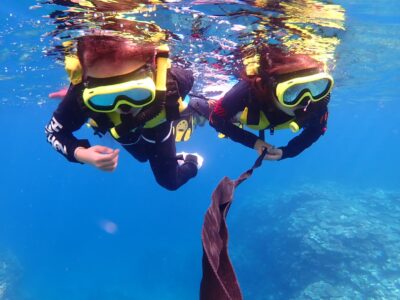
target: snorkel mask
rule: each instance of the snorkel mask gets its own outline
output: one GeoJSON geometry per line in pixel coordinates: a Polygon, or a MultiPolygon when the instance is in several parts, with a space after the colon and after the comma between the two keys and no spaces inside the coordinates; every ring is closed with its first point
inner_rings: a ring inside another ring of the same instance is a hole
{"type": "Polygon", "coordinates": [[[279,82],[275,84],[275,91],[276,97],[279,103],[284,107],[289,108],[293,108],[301,104],[306,99],[312,102],[317,102],[325,98],[330,92],[333,86],[334,82],[333,78],[328,74],[324,72],[321,72],[316,74],[310,75],[300,76],[287,80],[279,82]]]}
{"type": "Polygon", "coordinates": [[[156,86],[152,77],[152,73],[147,70],[140,69],[124,75],[107,78],[96,78],[88,77],[86,81],[86,87],[83,93],[83,101],[86,106],[93,111],[101,113],[108,113],[116,111],[121,105],[126,105],[135,108],[140,108],[149,104],[155,100],[156,94],[156,86]]]}

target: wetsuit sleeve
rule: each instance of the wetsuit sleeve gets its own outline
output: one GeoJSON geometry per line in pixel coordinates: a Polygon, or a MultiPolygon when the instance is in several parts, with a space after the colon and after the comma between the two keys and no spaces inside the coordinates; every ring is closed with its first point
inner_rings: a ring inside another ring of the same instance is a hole
{"type": "Polygon", "coordinates": [[[327,104],[329,100],[329,96],[326,101],[321,101],[320,105],[316,105],[310,108],[310,117],[307,122],[303,127],[303,131],[297,136],[292,139],[285,147],[281,147],[283,154],[281,159],[290,158],[294,157],[298,155],[314,143],[325,133],[327,129],[328,111],[327,104]]]}
{"type": "Polygon", "coordinates": [[[90,148],[89,140],[78,140],[73,134],[73,132],[79,129],[86,122],[87,118],[86,114],[80,106],[77,100],[82,94],[82,85],[71,85],[66,95],[59,105],[55,112],[53,114],[52,118],[45,128],[45,132],[47,137],[47,141],[51,144],[56,151],[60,153],[70,161],[73,162],[78,162],[74,156],[74,152],[77,147],[90,148]]]}
{"type": "Polygon", "coordinates": [[[243,111],[248,104],[250,97],[250,84],[244,81],[240,81],[229,91],[226,94],[223,98],[216,103],[210,115],[210,125],[216,129],[217,131],[222,133],[236,142],[238,142],[250,148],[253,148],[258,138],[258,136],[237,126],[232,123],[232,119],[236,116],[236,114],[243,111]]]}
{"type": "Polygon", "coordinates": [[[170,69],[170,75],[172,79],[176,82],[177,86],[177,91],[182,99],[189,93],[193,85],[194,81],[194,79],[192,71],[185,69],[174,67],[170,69]]]}

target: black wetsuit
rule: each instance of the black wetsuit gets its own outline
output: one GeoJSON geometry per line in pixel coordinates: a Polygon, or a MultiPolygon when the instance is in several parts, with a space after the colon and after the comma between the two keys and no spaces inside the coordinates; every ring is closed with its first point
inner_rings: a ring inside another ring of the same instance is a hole
{"type": "MultiPolygon", "coordinates": [[[[272,131],[274,127],[286,122],[293,118],[277,108],[270,98],[265,97],[264,101],[257,101],[254,91],[250,83],[246,81],[240,81],[215,105],[210,115],[210,125],[214,127],[217,131],[222,133],[233,140],[242,144],[250,148],[254,148],[256,141],[259,137],[251,132],[245,130],[233,124],[232,120],[236,115],[247,107],[251,107],[263,112],[271,124],[269,128],[272,131]]],[[[328,114],[327,105],[329,101],[329,94],[324,100],[309,104],[305,112],[302,108],[296,112],[296,120],[304,130],[299,135],[295,137],[285,146],[280,148],[283,152],[282,159],[296,156],[314,143],[326,130],[328,114]]]]}
{"type": "MultiPolygon", "coordinates": [[[[186,161],[180,165],[177,160],[176,155],[175,138],[171,128],[171,122],[165,121],[164,123],[152,128],[139,128],[118,140],[124,148],[138,160],[142,162],[149,161],[153,172],[158,183],[162,186],[169,190],[175,190],[197,174],[197,165],[192,161],[186,161]]],[[[71,85],[67,94],[54,113],[52,118],[45,129],[48,142],[52,144],[54,148],[71,162],[79,162],[74,158],[74,153],[77,147],[89,148],[90,144],[88,140],[78,140],[72,133],[82,127],[92,115],[91,111],[83,105],[82,95],[84,87],[83,84],[75,85],[71,85]]],[[[173,68],[168,78],[174,78],[180,96],[184,97],[190,90],[193,84],[193,76],[191,72],[183,69],[173,68]]],[[[105,114],[97,114],[99,118],[108,119],[105,114]]],[[[103,128],[99,123],[100,131],[106,132],[108,128],[103,128]]]]}

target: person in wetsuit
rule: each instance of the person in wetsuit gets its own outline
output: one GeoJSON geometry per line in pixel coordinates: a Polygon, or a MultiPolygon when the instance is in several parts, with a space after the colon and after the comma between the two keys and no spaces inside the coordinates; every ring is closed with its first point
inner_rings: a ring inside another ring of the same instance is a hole
{"type": "Polygon", "coordinates": [[[277,47],[266,46],[261,51],[259,62],[247,65],[247,75],[235,85],[211,108],[209,118],[210,125],[234,141],[256,150],[261,154],[266,147],[268,151],[264,159],[269,160],[280,160],[297,156],[320,138],[327,130],[328,106],[333,80],[331,76],[324,72],[324,65],[309,56],[290,53],[286,53],[277,47]],[[264,130],[268,130],[273,134],[276,129],[284,129],[289,128],[295,133],[302,129],[301,133],[290,140],[286,146],[276,147],[264,141],[262,137],[264,130]],[[259,136],[237,125],[238,122],[260,131],[259,136]]]}
{"type": "Polygon", "coordinates": [[[169,190],[176,190],[191,178],[195,177],[204,160],[196,153],[192,154],[184,153],[176,154],[175,140],[171,122],[177,117],[179,102],[190,90],[193,84],[193,76],[190,71],[178,68],[168,69],[167,57],[168,53],[165,49],[159,50],[153,44],[139,45],[123,37],[101,35],[94,35],[78,38],[77,52],[83,72],[82,83],[71,84],[66,95],[59,105],[45,129],[48,142],[71,162],[89,164],[103,171],[114,171],[118,163],[119,150],[99,145],[91,146],[87,139],[79,140],[72,134],[79,129],[90,119],[99,133],[109,132],[126,150],[140,162],[149,162],[156,180],[160,185],[169,190]]]}

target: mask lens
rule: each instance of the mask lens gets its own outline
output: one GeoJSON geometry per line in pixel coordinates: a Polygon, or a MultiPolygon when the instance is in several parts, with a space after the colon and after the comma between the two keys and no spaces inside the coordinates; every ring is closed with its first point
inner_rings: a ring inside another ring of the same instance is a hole
{"type": "Polygon", "coordinates": [[[137,89],[130,90],[123,93],[124,95],[122,95],[121,94],[122,98],[125,94],[127,97],[136,101],[145,101],[152,97],[152,96],[151,92],[147,89],[139,88],[135,88],[137,89]]]}
{"type": "Polygon", "coordinates": [[[90,98],[90,100],[91,104],[100,107],[109,107],[113,105],[115,100],[115,95],[111,94],[103,94],[101,95],[97,95],[90,98]]]}
{"type": "Polygon", "coordinates": [[[283,96],[283,100],[285,104],[292,105],[296,103],[298,99],[300,99],[301,94],[305,89],[304,85],[302,84],[298,84],[300,85],[294,85],[290,87],[284,92],[283,96]]]}
{"type": "Polygon", "coordinates": [[[324,78],[310,82],[298,84],[291,86],[284,92],[283,96],[283,100],[285,104],[292,105],[296,104],[297,101],[299,101],[304,93],[310,92],[313,98],[316,99],[322,98],[329,89],[331,82],[329,79],[324,78]]]}
{"type": "Polygon", "coordinates": [[[313,97],[316,99],[323,97],[325,93],[329,90],[330,85],[331,81],[325,78],[324,79],[320,79],[309,83],[309,89],[313,97]]]}
{"type": "Polygon", "coordinates": [[[129,90],[118,92],[101,94],[90,97],[88,101],[92,107],[100,111],[103,110],[111,110],[117,107],[123,103],[130,106],[135,107],[141,107],[146,105],[154,99],[154,94],[151,90],[144,88],[137,87],[129,90]]]}

